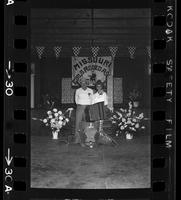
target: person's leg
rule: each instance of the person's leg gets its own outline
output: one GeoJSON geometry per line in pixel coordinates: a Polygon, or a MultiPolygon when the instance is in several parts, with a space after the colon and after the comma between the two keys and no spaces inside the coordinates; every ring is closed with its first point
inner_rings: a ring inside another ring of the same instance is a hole
{"type": "Polygon", "coordinates": [[[80,132],[82,119],[84,112],[84,107],[86,106],[81,105],[77,105],[76,113],[76,117],[75,132],[75,136],[76,140],[75,138],[75,143],[81,143],[80,132]]]}
{"type": "Polygon", "coordinates": [[[85,117],[85,111],[86,105],[83,105],[82,108],[81,112],[82,110],[81,115],[82,113],[81,118],[82,119],[79,124],[79,131],[80,129],[79,133],[81,146],[85,146],[85,136],[86,138],[85,133],[85,122],[86,124],[85,120],[86,122],[85,117]]]}

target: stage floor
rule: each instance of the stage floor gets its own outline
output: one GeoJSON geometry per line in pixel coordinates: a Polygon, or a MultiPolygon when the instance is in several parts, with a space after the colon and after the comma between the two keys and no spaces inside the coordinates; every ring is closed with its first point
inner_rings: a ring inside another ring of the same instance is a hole
{"type": "Polygon", "coordinates": [[[150,153],[150,137],[148,134],[136,137],[132,140],[127,140],[123,138],[118,138],[119,146],[101,145],[92,149],[80,147],[79,145],[71,144],[67,145],[57,140],[52,140],[50,136],[31,136],[31,187],[36,188],[56,188],[79,189],[103,189],[126,188],[150,188],[150,160],[151,162],[150,153]]]}

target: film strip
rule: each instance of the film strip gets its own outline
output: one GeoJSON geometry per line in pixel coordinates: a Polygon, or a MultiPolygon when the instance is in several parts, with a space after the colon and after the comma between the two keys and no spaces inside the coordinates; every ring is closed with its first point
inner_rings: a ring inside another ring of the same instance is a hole
{"type": "Polygon", "coordinates": [[[5,43],[4,78],[4,150],[3,164],[4,164],[3,186],[4,200],[9,199],[37,200],[42,199],[48,200],[59,199],[121,199],[168,200],[172,200],[176,199],[175,194],[175,141],[176,137],[175,120],[175,98],[176,92],[175,88],[176,74],[176,65],[175,61],[176,57],[176,32],[176,1],[172,0],[155,0],[150,3],[151,9],[151,48],[147,48],[151,61],[151,163],[151,187],[147,189],[131,188],[132,189],[96,190],[76,190],[41,188],[31,188],[31,150],[30,152],[31,144],[31,127],[30,104],[31,88],[30,83],[31,65],[30,67],[31,43],[30,34],[31,30],[30,13],[30,9],[32,5],[29,0],[7,0],[4,2],[5,20],[5,35],[4,39],[5,43]]]}

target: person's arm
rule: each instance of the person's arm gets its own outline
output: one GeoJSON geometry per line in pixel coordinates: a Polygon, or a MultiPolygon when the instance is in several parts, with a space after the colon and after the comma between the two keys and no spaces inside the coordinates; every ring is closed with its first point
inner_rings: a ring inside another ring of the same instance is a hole
{"type": "Polygon", "coordinates": [[[104,93],[104,105],[107,106],[108,104],[108,97],[106,93],[104,93]]]}
{"type": "Polygon", "coordinates": [[[78,101],[78,90],[76,90],[75,95],[75,102],[77,105],[78,101]]]}

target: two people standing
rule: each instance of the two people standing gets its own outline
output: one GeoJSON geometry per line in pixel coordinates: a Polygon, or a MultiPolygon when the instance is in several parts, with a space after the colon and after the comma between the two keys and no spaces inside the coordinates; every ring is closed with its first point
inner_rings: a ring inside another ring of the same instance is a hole
{"type": "Polygon", "coordinates": [[[97,103],[102,102],[104,102],[104,105],[107,106],[108,102],[107,98],[107,94],[103,91],[103,84],[100,80],[96,82],[96,88],[97,92],[95,94],[92,89],[87,87],[87,80],[84,78],[82,78],[81,81],[81,86],[80,88],[76,90],[75,97],[75,102],[77,106],[76,110],[76,114],[75,133],[75,143],[81,143],[79,144],[83,147],[85,146],[83,138],[83,132],[82,121],[85,121],[85,110],[87,106],[97,103]]]}

